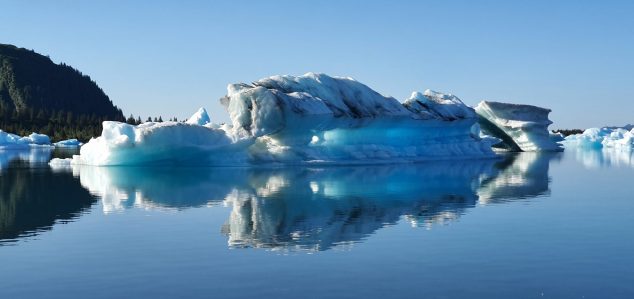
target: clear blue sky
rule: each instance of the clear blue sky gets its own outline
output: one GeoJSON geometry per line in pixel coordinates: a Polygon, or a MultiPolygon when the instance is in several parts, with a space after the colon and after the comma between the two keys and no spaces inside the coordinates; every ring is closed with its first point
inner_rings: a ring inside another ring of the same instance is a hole
{"type": "Polygon", "coordinates": [[[56,62],[64,62],[91,76],[126,114],[185,118],[201,106],[206,107],[214,121],[225,121],[229,118],[217,100],[224,95],[228,83],[248,82],[276,74],[298,75],[311,71],[355,78],[383,94],[405,100],[413,90],[432,89],[457,95],[467,104],[473,105],[483,99],[532,104],[553,109],[554,129],[634,123],[634,1],[455,1],[341,1],[199,1],[120,1],[3,1],[0,7],[0,43],[10,43],[48,55],[56,62]]]}

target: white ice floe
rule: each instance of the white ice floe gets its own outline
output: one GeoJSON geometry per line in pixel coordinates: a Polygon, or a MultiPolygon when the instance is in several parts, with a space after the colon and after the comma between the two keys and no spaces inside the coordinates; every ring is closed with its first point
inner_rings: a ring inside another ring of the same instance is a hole
{"type": "Polygon", "coordinates": [[[50,139],[47,135],[34,133],[30,134],[29,136],[21,137],[15,134],[8,133],[0,130],[0,149],[27,149],[31,147],[43,147],[50,146],[50,139]]]}
{"type": "Polygon", "coordinates": [[[560,144],[556,142],[559,136],[551,136],[548,130],[548,126],[553,123],[548,118],[548,114],[552,111],[549,109],[533,106],[486,101],[482,101],[476,106],[475,110],[480,117],[480,123],[482,130],[485,134],[500,138],[507,149],[518,151],[559,151],[563,150],[560,144]]]}
{"type": "Polygon", "coordinates": [[[102,136],[92,139],[80,148],[80,155],[74,156],[73,163],[78,164],[101,165],[127,165],[160,164],[213,165],[229,165],[238,164],[244,159],[245,143],[239,140],[233,140],[229,134],[221,128],[218,129],[178,122],[145,123],[135,126],[124,123],[105,121],[103,125],[102,136]]]}
{"type": "Polygon", "coordinates": [[[568,136],[565,138],[564,145],[568,147],[597,148],[613,148],[634,149],[634,128],[628,130],[628,127],[623,128],[605,127],[603,128],[589,128],[582,133],[568,136]]]}
{"type": "Polygon", "coordinates": [[[53,158],[48,163],[50,167],[54,169],[65,168],[70,168],[73,160],[72,158],[53,158]]]}
{"type": "Polygon", "coordinates": [[[67,139],[69,140],[64,140],[54,143],[55,148],[56,147],[69,148],[76,148],[80,147],[83,143],[76,139],[67,139]]]}
{"type": "MultiPolygon", "coordinates": [[[[404,104],[391,97],[384,96],[352,78],[331,77],[324,74],[308,73],[302,76],[274,76],[248,84],[242,83],[229,85],[221,103],[226,107],[231,120],[230,124],[211,124],[205,110],[201,108],[185,123],[168,122],[143,124],[136,126],[115,122],[104,122],[102,136],[93,139],[82,147],[80,155],[74,158],[75,164],[108,165],[175,164],[200,165],[249,165],[267,163],[389,163],[462,158],[486,158],[495,156],[490,145],[499,141],[495,138],[481,137],[476,112],[455,96],[427,90],[423,93],[415,92],[404,104]]],[[[506,126],[498,123],[504,136],[525,150],[559,150],[558,145],[551,138],[546,129],[550,122],[547,117],[549,110],[536,107],[495,103],[495,120],[504,120],[506,126]]]]}

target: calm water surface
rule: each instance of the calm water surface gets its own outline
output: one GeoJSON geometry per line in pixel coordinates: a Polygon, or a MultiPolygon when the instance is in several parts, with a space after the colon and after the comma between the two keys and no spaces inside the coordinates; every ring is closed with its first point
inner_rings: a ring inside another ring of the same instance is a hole
{"type": "Polygon", "coordinates": [[[412,165],[259,169],[235,168],[135,168],[127,167],[50,169],[46,163],[52,156],[68,156],[69,152],[34,151],[0,151],[0,298],[446,298],[634,298],[634,157],[631,152],[573,151],[556,154],[527,153],[504,156],[502,160],[441,162],[412,165]]]}

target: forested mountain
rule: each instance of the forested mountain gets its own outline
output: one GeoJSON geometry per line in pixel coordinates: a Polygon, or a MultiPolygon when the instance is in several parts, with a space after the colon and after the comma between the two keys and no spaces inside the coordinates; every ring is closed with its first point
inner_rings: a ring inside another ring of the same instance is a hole
{"type": "Polygon", "coordinates": [[[122,111],[114,105],[100,87],[86,75],[65,64],[56,64],[47,57],[30,50],[0,43],[0,129],[22,135],[37,132],[49,135],[55,140],[70,138],[77,138],[85,140],[91,137],[100,135],[102,121],[107,120],[125,121],[122,111]]]}

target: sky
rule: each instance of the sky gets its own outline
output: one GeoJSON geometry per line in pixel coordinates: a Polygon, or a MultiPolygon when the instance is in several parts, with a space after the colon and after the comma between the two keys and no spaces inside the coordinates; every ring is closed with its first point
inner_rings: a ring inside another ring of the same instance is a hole
{"type": "Polygon", "coordinates": [[[553,128],[577,128],[634,123],[634,1],[274,1],[26,1],[0,0],[0,42],[27,48],[48,56],[56,63],[64,62],[90,76],[127,115],[154,116],[186,118],[200,107],[207,108],[214,122],[228,121],[228,115],[217,99],[226,94],[226,84],[253,81],[276,74],[300,75],[311,71],[337,76],[352,77],[381,93],[404,101],[414,91],[429,89],[454,94],[470,105],[486,100],[536,105],[552,109],[553,128]]]}

